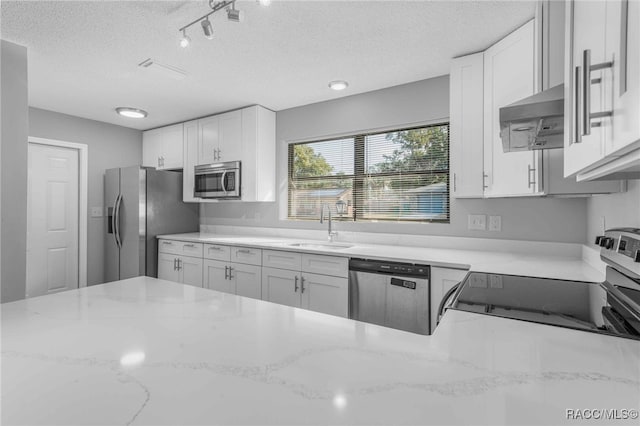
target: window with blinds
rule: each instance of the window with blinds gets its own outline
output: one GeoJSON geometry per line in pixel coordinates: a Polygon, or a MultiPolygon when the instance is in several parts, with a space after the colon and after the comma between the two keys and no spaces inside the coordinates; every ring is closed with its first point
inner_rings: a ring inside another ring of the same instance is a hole
{"type": "Polygon", "coordinates": [[[357,221],[392,221],[449,222],[449,125],[447,123],[416,128],[404,129],[381,133],[364,134],[329,140],[290,144],[288,150],[288,218],[296,220],[318,220],[323,205],[328,204],[335,219],[357,221]]]}

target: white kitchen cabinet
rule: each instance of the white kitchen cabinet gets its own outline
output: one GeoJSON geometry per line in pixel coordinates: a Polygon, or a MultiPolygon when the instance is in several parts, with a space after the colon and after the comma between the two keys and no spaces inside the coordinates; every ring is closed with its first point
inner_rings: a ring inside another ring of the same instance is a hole
{"type": "Polygon", "coordinates": [[[241,110],[237,110],[217,115],[199,120],[198,154],[197,160],[198,164],[241,160],[242,154],[242,144],[243,140],[242,133],[243,129],[242,122],[242,114],[241,110]]]}
{"type": "Polygon", "coordinates": [[[452,60],[450,75],[450,149],[452,180],[452,195],[456,198],[482,198],[484,194],[483,157],[483,144],[484,70],[484,53],[480,52],[452,60]]]}
{"type": "Polygon", "coordinates": [[[205,255],[204,266],[204,286],[210,289],[252,298],[261,299],[262,286],[261,261],[262,250],[258,249],[207,244],[204,250],[205,255]],[[228,262],[234,252],[233,258],[248,263],[228,262]]]}
{"type": "Polygon", "coordinates": [[[286,305],[344,317],[348,317],[348,259],[341,257],[271,250],[263,250],[262,287],[262,299],[286,305]]]}
{"type": "Polygon", "coordinates": [[[302,308],[318,312],[344,317],[348,317],[348,279],[324,275],[308,273],[304,272],[301,276],[301,283],[300,287],[301,303],[302,308]]]}
{"type": "Polygon", "coordinates": [[[194,166],[202,164],[227,161],[241,161],[241,201],[275,201],[276,184],[275,167],[275,113],[258,105],[185,123],[183,155],[184,159],[183,198],[184,202],[218,202],[223,200],[197,198],[193,196],[194,182],[194,166]]]}
{"type": "Polygon", "coordinates": [[[263,266],[262,271],[262,299],[271,302],[299,308],[301,304],[300,288],[299,286],[300,272],[288,270],[272,268],[263,266]]]}
{"type": "Polygon", "coordinates": [[[203,287],[203,262],[202,258],[186,256],[180,256],[169,253],[159,253],[158,258],[158,278],[199,287],[203,287]]]}
{"type": "Polygon", "coordinates": [[[446,292],[462,281],[468,272],[467,270],[445,268],[435,267],[431,267],[430,288],[430,309],[431,313],[430,317],[431,321],[431,334],[435,330],[437,323],[438,308],[446,292]]]}
{"type": "Polygon", "coordinates": [[[537,151],[513,152],[504,153],[500,133],[499,109],[533,94],[538,91],[535,19],[516,30],[489,48],[484,53],[484,149],[485,197],[500,197],[542,195],[541,153],[537,151]]]}
{"type": "Polygon", "coordinates": [[[143,132],[143,166],[152,167],[160,170],[179,169],[183,169],[183,123],[165,127],[143,132]]]}
{"type": "Polygon", "coordinates": [[[625,172],[635,172],[635,178],[640,174],[640,74],[640,4],[635,1],[612,0],[587,2],[571,1],[566,4],[566,18],[567,32],[565,46],[567,54],[565,79],[571,79],[571,84],[565,87],[565,96],[572,101],[565,104],[565,128],[570,127],[570,132],[565,133],[565,175],[575,174],[578,181],[602,179],[606,180],[626,178],[625,172]],[[588,62],[590,72],[584,73],[588,62]],[[583,85],[584,81],[590,80],[591,84],[583,85]]]}
{"type": "Polygon", "coordinates": [[[184,161],[183,174],[183,202],[199,202],[200,198],[194,196],[194,187],[195,179],[194,168],[198,163],[198,135],[199,129],[198,124],[198,120],[194,120],[189,122],[184,123],[183,134],[183,157],[184,161]]]}

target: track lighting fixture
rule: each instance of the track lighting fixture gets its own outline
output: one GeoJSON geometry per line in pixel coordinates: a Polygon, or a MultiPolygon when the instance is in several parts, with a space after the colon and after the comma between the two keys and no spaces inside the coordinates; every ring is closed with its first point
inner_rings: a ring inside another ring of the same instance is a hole
{"type": "Polygon", "coordinates": [[[180,40],[180,46],[184,48],[188,47],[190,43],[191,39],[190,38],[186,33],[186,29],[183,29],[182,32],[182,37],[180,40]]]}
{"type": "Polygon", "coordinates": [[[201,24],[205,37],[210,40],[213,39],[213,28],[211,23],[208,18],[207,18],[203,20],[202,19],[201,24]]]}
{"type": "MultiPolygon", "coordinates": [[[[209,5],[212,11],[206,14],[184,26],[178,29],[182,34],[180,42],[180,47],[187,48],[192,40],[186,35],[186,29],[197,23],[201,24],[204,34],[207,39],[213,39],[213,27],[208,17],[218,11],[226,8],[227,12],[227,19],[236,22],[241,22],[243,18],[243,13],[235,8],[235,4],[236,0],[225,0],[221,1],[209,0],[209,5]]],[[[271,0],[258,0],[259,3],[264,6],[268,6],[271,2],[271,0]]]]}

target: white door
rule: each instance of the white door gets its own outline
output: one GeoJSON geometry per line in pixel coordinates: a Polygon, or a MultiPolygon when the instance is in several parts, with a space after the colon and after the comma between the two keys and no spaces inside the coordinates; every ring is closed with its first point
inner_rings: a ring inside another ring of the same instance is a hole
{"type": "Polygon", "coordinates": [[[218,161],[219,135],[219,115],[198,120],[199,136],[197,146],[198,150],[197,161],[197,165],[211,163],[218,161]]]}
{"type": "Polygon", "coordinates": [[[78,288],[79,274],[79,155],[77,150],[47,145],[28,143],[27,261],[26,297],[33,297],[78,288]]]}
{"type": "Polygon", "coordinates": [[[220,161],[239,161],[242,157],[242,114],[240,110],[223,114],[219,116],[219,147],[220,149],[218,159],[220,161]]]}
{"type": "Polygon", "coordinates": [[[305,273],[302,277],[301,287],[302,301],[301,307],[307,309],[328,314],[344,317],[348,317],[348,282],[347,278],[342,278],[316,274],[305,273]]]}
{"type": "Polygon", "coordinates": [[[198,287],[203,287],[203,258],[198,258],[186,256],[178,257],[178,264],[181,283],[198,287]]]}
{"type": "Polygon", "coordinates": [[[261,299],[261,274],[262,270],[261,266],[232,263],[230,265],[231,271],[230,271],[232,279],[235,283],[235,293],[238,295],[257,299],[261,299]]]}
{"type": "Polygon", "coordinates": [[[177,268],[177,258],[175,255],[166,253],[158,253],[158,278],[166,280],[175,282],[179,282],[179,274],[177,268]]]}
{"type": "Polygon", "coordinates": [[[500,133],[499,109],[503,107],[535,93],[536,87],[536,71],[534,21],[530,21],[485,51],[484,61],[484,167],[486,178],[485,196],[490,197],[534,195],[539,189],[541,172],[540,168],[539,153],[535,151],[515,152],[504,153],[500,133]]]}
{"type": "Polygon", "coordinates": [[[204,261],[204,288],[206,288],[222,292],[234,294],[235,292],[235,288],[232,281],[228,279],[228,262],[206,259],[204,261]]]}
{"type": "Polygon", "coordinates": [[[295,271],[284,270],[272,268],[262,267],[262,300],[266,300],[275,303],[296,307],[300,307],[300,273],[295,271]]]}

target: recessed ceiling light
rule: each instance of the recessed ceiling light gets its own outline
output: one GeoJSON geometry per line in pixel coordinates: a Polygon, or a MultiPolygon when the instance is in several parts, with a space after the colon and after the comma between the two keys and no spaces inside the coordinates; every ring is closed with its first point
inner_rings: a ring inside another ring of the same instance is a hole
{"type": "Polygon", "coordinates": [[[117,110],[116,111],[119,115],[130,118],[144,118],[149,114],[145,111],[140,109],[128,107],[119,107],[115,109],[117,110]]]}
{"type": "Polygon", "coordinates": [[[334,80],[336,81],[332,81],[327,85],[332,89],[338,91],[346,89],[348,87],[348,83],[346,81],[340,80],[334,80]]]}

